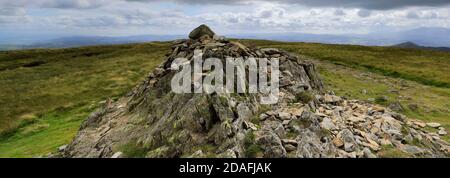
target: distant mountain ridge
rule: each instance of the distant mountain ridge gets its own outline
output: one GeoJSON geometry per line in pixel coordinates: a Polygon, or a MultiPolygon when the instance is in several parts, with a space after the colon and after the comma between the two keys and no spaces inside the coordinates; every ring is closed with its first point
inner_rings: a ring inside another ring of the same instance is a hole
{"type": "Polygon", "coordinates": [[[237,38],[260,39],[294,42],[312,42],[334,44],[347,44],[371,46],[390,46],[409,41],[423,46],[436,47],[450,47],[450,29],[442,28],[419,28],[415,29],[395,32],[377,32],[366,34],[343,34],[339,35],[323,34],[292,33],[283,33],[255,34],[233,35],[230,36],[237,38]]]}
{"type": "MultiPolygon", "coordinates": [[[[262,33],[225,35],[230,38],[251,39],[260,39],[291,42],[310,42],[334,44],[346,44],[372,46],[394,46],[406,42],[410,42],[425,48],[443,51],[447,51],[450,46],[450,29],[444,28],[417,28],[415,29],[393,32],[377,32],[366,34],[342,34],[338,35],[332,34],[319,34],[297,33],[262,33]]],[[[117,44],[136,43],[155,41],[167,41],[185,38],[187,37],[184,35],[138,35],[134,36],[113,37],[93,36],[77,36],[61,37],[49,40],[47,36],[42,41],[36,42],[36,39],[31,40],[21,39],[15,41],[23,41],[28,42],[21,44],[8,44],[8,41],[14,41],[6,39],[0,40],[0,50],[22,49],[39,48],[64,48],[84,46],[117,44]]]]}
{"type": "Polygon", "coordinates": [[[392,46],[395,47],[403,48],[418,49],[423,49],[439,51],[450,52],[450,48],[448,47],[429,47],[418,45],[412,42],[408,42],[410,41],[402,43],[395,45],[392,46]]]}
{"type": "Polygon", "coordinates": [[[27,48],[60,48],[77,47],[82,46],[99,45],[118,44],[135,43],[155,41],[166,41],[179,39],[186,37],[179,35],[140,35],[136,36],[114,37],[90,36],[79,36],[59,38],[42,43],[38,43],[27,46],[27,48]]]}
{"type": "Polygon", "coordinates": [[[41,42],[29,44],[17,45],[0,44],[0,51],[3,50],[31,49],[40,48],[66,48],[86,46],[103,45],[123,44],[132,43],[138,43],[156,41],[167,41],[185,38],[187,37],[180,35],[137,35],[135,36],[114,37],[94,36],[77,36],[63,37],[49,40],[45,40],[41,42]]]}

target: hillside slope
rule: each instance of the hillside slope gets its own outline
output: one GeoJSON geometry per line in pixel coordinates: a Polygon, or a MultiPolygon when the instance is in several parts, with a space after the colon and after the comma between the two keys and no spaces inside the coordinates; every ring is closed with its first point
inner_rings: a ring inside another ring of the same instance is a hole
{"type": "Polygon", "coordinates": [[[421,46],[416,44],[412,42],[403,42],[405,43],[396,44],[398,45],[393,45],[393,47],[403,48],[418,49],[423,49],[439,51],[450,52],[450,48],[446,47],[431,47],[421,46]]]}

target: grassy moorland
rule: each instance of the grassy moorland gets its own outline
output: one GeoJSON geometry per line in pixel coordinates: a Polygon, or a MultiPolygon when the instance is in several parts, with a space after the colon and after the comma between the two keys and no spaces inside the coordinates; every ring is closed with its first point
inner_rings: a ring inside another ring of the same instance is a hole
{"type": "Polygon", "coordinates": [[[312,57],[317,59],[324,60],[337,64],[369,71],[396,78],[400,78],[417,82],[426,85],[446,88],[450,88],[450,76],[448,70],[450,67],[450,52],[441,52],[426,50],[411,49],[388,47],[372,47],[353,45],[338,45],[330,44],[308,43],[294,43],[263,41],[251,41],[251,42],[258,46],[270,46],[284,49],[288,51],[312,57]]]}
{"type": "Polygon", "coordinates": [[[115,45],[109,46],[86,47],[69,49],[47,49],[0,52],[0,157],[25,157],[41,155],[53,151],[58,146],[65,144],[71,140],[83,119],[104,100],[117,97],[127,92],[146,76],[152,69],[161,63],[169,49],[169,43],[147,43],[145,44],[115,45]]]}
{"type": "MultiPolygon", "coordinates": [[[[170,50],[169,43],[147,43],[139,44],[104,46],[46,50],[29,50],[0,52],[0,112],[0,157],[30,157],[44,155],[55,150],[59,146],[69,143],[83,119],[107,98],[116,98],[127,92],[139,82],[157,65],[164,59],[164,54],[170,50]]],[[[281,48],[313,60],[317,65],[320,73],[328,89],[348,98],[364,100],[387,106],[398,103],[402,108],[401,112],[411,118],[442,123],[446,129],[450,131],[450,76],[446,70],[450,67],[450,53],[421,50],[343,45],[331,45],[308,43],[292,43],[246,40],[243,42],[258,46],[281,48]]]]}

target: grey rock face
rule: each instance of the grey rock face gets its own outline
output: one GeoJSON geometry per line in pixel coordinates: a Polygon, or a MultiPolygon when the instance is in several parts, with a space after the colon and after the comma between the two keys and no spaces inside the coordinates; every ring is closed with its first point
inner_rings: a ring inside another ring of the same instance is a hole
{"type": "MultiPolygon", "coordinates": [[[[198,49],[204,51],[203,58],[212,57],[223,58],[227,56],[234,57],[243,57],[256,56],[269,58],[273,55],[280,57],[280,67],[294,75],[289,80],[294,83],[300,83],[308,90],[320,92],[322,84],[312,64],[280,50],[264,50],[256,48],[250,48],[238,42],[232,42],[222,38],[213,38],[215,33],[206,26],[201,26],[191,32],[189,40],[178,40],[173,43],[172,51],[165,62],[157,68],[139,85],[128,94],[116,102],[112,102],[95,112],[83,123],[81,128],[74,140],[63,153],[67,157],[110,157],[118,152],[122,152],[124,157],[133,157],[135,153],[141,153],[147,157],[178,157],[199,156],[199,149],[205,155],[232,157],[231,149],[236,157],[244,157],[247,149],[252,148],[263,151],[263,157],[286,157],[286,151],[281,142],[281,137],[285,136],[285,129],[282,123],[274,120],[270,122],[252,123],[252,118],[259,118],[258,112],[262,107],[259,102],[257,94],[250,94],[244,97],[238,95],[220,94],[176,94],[171,91],[170,81],[177,71],[172,70],[171,65],[175,58],[182,56],[187,57],[191,63],[194,50],[198,49]],[[255,132],[264,126],[271,129],[256,138],[251,138],[253,146],[243,143],[249,139],[245,137],[247,132],[255,132]],[[206,40],[199,39],[205,36],[212,37],[206,40]],[[298,71],[289,71],[293,69],[298,71]]],[[[263,116],[264,119],[274,119],[274,116],[263,116]]],[[[288,93],[287,89],[281,90],[288,93]]]]}
{"type": "Polygon", "coordinates": [[[356,145],[353,133],[349,130],[347,129],[345,129],[340,132],[344,145],[344,150],[348,152],[351,152],[355,150],[356,145]]]}
{"type": "Polygon", "coordinates": [[[266,131],[261,132],[259,137],[258,137],[256,142],[263,148],[264,152],[264,157],[271,158],[280,158],[287,157],[287,153],[285,149],[282,144],[281,140],[278,135],[276,135],[273,131],[269,130],[264,130],[266,131]]]}
{"type": "Polygon", "coordinates": [[[300,158],[317,158],[330,157],[334,157],[335,152],[335,148],[332,144],[330,140],[325,137],[320,136],[317,132],[314,132],[310,130],[302,130],[302,131],[297,138],[297,142],[298,144],[297,149],[296,156],[300,158]]]}
{"type": "MultiPolygon", "coordinates": [[[[194,40],[199,39],[204,36],[208,36],[209,38],[213,38],[215,35],[215,33],[207,26],[203,24],[195,29],[189,34],[189,38],[194,40]]],[[[217,37],[216,39],[218,39],[217,37]]]]}

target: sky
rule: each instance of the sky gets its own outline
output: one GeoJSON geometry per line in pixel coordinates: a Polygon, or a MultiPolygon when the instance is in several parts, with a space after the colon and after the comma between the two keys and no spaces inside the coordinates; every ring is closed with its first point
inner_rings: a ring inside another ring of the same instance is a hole
{"type": "Polygon", "coordinates": [[[109,36],[125,36],[145,34],[173,35],[186,34],[200,24],[207,24],[220,34],[282,33],[293,32],[325,34],[335,34],[364,33],[405,30],[421,27],[437,27],[450,28],[450,0],[308,0],[163,0],[6,0],[0,0],[0,38],[31,36],[66,36],[70,35],[109,36]]]}

